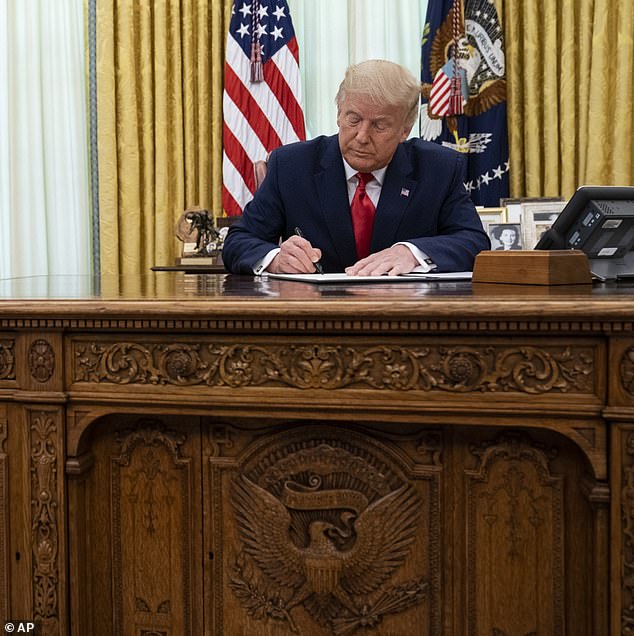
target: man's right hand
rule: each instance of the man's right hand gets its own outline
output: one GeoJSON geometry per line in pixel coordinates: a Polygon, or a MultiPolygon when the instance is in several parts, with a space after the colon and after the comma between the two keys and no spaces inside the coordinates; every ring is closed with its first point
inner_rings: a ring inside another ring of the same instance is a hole
{"type": "Polygon", "coordinates": [[[321,250],[313,247],[307,239],[294,235],[281,243],[279,252],[273,259],[266,269],[272,273],[314,273],[316,270],[314,263],[318,261],[321,257],[321,250]]]}

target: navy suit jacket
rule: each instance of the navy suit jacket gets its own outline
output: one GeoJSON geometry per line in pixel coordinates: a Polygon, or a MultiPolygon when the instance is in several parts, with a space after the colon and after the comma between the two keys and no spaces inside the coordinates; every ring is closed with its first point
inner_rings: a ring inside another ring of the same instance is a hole
{"type": "MultiPolygon", "coordinates": [[[[283,146],[272,152],[269,159],[266,178],[244,211],[242,218],[230,227],[223,249],[223,261],[229,272],[253,274],[254,265],[282,241],[295,234],[295,227],[301,228],[303,235],[322,252],[321,261],[325,272],[340,272],[357,261],[344,166],[337,136],[321,136],[312,140],[283,146]]],[[[400,241],[411,242],[433,260],[439,272],[472,270],[475,254],[490,247],[490,242],[464,184],[466,172],[464,157],[453,150],[419,139],[410,139],[399,145],[387,169],[376,212],[370,251],[375,253],[400,241]]]]}

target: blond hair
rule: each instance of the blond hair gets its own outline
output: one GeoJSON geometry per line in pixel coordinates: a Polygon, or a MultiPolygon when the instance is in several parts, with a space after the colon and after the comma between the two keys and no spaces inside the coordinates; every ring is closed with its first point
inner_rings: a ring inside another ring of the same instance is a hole
{"type": "Polygon", "coordinates": [[[409,70],[398,64],[387,60],[373,59],[349,66],[336,94],[335,101],[339,109],[347,94],[354,93],[366,95],[377,105],[401,106],[405,114],[405,124],[411,127],[416,120],[418,113],[420,90],[420,83],[409,70]]]}

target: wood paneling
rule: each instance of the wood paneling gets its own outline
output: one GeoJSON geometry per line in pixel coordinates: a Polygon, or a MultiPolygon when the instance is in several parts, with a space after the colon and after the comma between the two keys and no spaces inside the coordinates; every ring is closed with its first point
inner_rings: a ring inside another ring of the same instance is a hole
{"type": "Polygon", "coordinates": [[[114,414],[95,423],[89,449],[95,460],[86,466],[83,514],[70,534],[86,549],[74,557],[87,578],[76,583],[70,593],[91,609],[75,633],[112,634],[304,634],[311,636],[354,633],[364,627],[376,634],[543,633],[593,634],[593,614],[607,609],[593,606],[593,578],[607,579],[607,563],[596,560],[592,534],[598,518],[584,485],[592,481],[581,452],[567,440],[556,433],[474,427],[433,428],[423,425],[394,426],[388,423],[302,422],[218,421],[213,418],[139,418],[114,414]]]}
{"type": "Polygon", "coordinates": [[[90,607],[90,616],[85,617],[86,623],[75,626],[74,633],[99,635],[130,634],[202,634],[202,570],[201,441],[198,423],[181,417],[178,421],[132,418],[120,416],[103,419],[96,424],[92,433],[91,453],[94,460],[83,475],[86,484],[77,498],[86,497],[81,506],[87,519],[79,519],[75,535],[86,552],[76,554],[77,566],[88,578],[78,581],[77,592],[90,607]]]}

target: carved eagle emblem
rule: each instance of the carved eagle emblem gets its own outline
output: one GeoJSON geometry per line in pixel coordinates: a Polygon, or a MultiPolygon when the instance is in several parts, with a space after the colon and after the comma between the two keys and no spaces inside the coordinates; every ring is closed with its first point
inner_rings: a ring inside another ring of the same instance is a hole
{"type": "Polygon", "coordinates": [[[295,605],[314,595],[323,597],[330,595],[353,614],[360,613],[354,597],[369,595],[387,581],[403,563],[416,536],[420,510],[418,493],[411,485],[406,483],[369,503],[362,493],[352,490],[329,490],[311,491],[310,497],[299,503],[300,494],[287,484],[289,498],[278,498],[241,473],[233,481],[232,496],[238,530],[245,551],[271,582],[294,591],[295,605]],[[303,517],[305,532],[297,533],[292,530],[293,522],[291,511],[303,517]]]}

